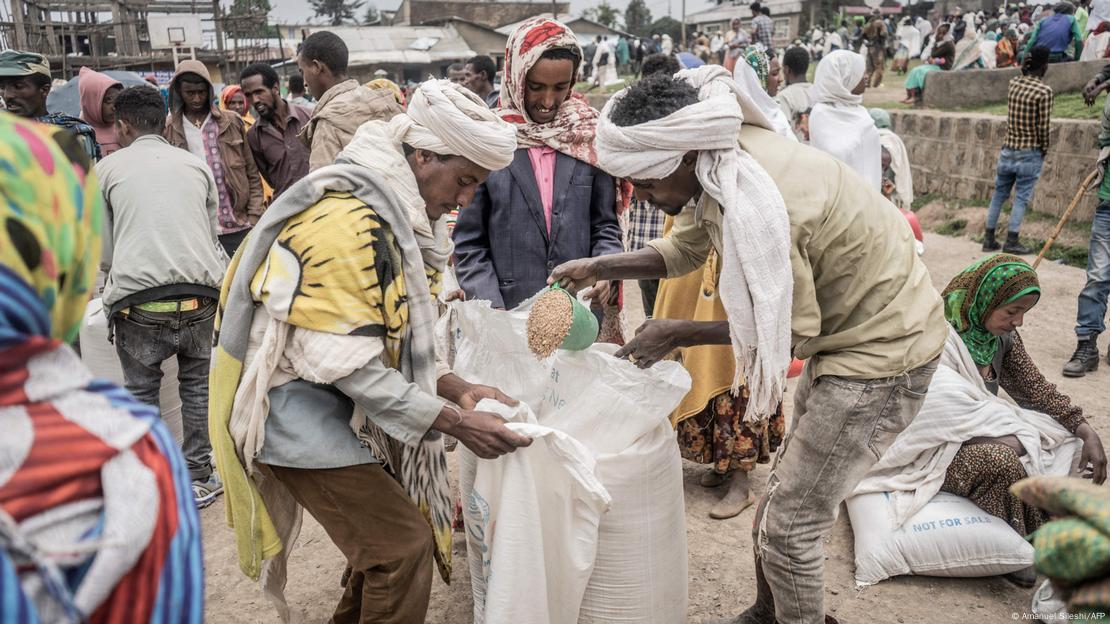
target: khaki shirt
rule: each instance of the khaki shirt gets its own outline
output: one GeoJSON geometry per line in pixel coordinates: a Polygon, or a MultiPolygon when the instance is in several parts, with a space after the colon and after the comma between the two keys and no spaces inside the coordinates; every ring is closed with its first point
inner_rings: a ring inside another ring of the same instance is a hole
{"type": "MultiPolygon", "coordinates": [[[[923,365],[940,355],[948,332],[941,299],[932,285],[928,271],[916,253],[911,228],[896,208],[836,159],[820,151],[783,138],[765,129],[744,125],[740,135],[740,145],[766,169],[783,195],[791,226],[791,260],[794,282],[791,337],[795,357],[810,360],[815,378],[825,374],[860,379],[891,377],[923,365]]],[[[721,214],[718,202],[704,193],[696,206],[678,215],[668,237],[647,243],[664,257],[669,278],[679,276],[702,267],[711,248],[722,246],[721,214]]]]}

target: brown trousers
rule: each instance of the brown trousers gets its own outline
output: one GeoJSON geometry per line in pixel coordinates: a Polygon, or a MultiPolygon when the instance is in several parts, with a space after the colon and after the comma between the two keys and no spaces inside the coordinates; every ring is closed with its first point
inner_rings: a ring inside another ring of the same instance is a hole
{"type": "Polygon", "coordinates": [[[424,622],[431,590],[433,554],[433,538],[431,528],[403,489],[379,464],[366,464],[333,469],[303,469],[269,466],[276,478],[289,489],[292,495],[322,526],[347,559],[352,572],[342,597],[330,622],[336,624],[418,624],[424,622]]]}

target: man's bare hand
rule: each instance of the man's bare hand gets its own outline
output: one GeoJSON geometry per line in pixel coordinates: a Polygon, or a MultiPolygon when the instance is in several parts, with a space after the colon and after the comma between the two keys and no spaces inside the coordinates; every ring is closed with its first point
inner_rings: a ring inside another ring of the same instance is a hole
{"type": "Polygon", "coordinates": [[[496,414],[481,411],[463,410],[460,417],[448,415],[449,424],[442,431],[454,437],[481,459],[493,459],[512,452],[518,448],[530,446],[532,439],[514,432],[507,428],[503,419],[496,414]]]}
{"type": "Polygon", "coordinates": [[[548,279],[547,284],[558,284],[563,288],[573,293],[577,293],[581,289],[594,285],[598,280],[596,263],[594,258],[585,258],[569,261],[554,268],[548,279]]]}
{"type": "Polygon", "coordinates": [[[515,406],[520,405],[518,401],[510,397],[499,389],[491,386],[476,384],[471,384],[469,388],[460,395],[456,401],[459,406],[467,410],[473,410],[480,401],[484,399],[492,399],[509,406],[515,406]]]}
{"type": "Polygon", "coordinates": [[[657,319],[647,321],[637,329],[634,338],[623,347],[615,353],[615,357],[628,359],[640,368],[648,368],[664,358],[676,348],[681,345],[679,340],[683,329],[686,325],[685,321],[657,319]]]}

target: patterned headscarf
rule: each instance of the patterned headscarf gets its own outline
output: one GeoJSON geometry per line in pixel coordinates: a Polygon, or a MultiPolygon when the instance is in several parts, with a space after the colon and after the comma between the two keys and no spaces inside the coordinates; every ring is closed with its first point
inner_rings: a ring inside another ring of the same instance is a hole
{"type": "MultiPolygon", "coordinates": [[[[224,110],[230,110],[230,101],[236,94],[242,94],[242,88],[238,85],[228,85],[221,91],[220,98],[220,108],[224,110]]],[[[241,115],[241,111],[233,111],[235,112],[241,115]]]]}
{"type": "Polygon", "coordinates": [[[1040,294],[1039,282],[1035,270],[1021,258],[1008,254],[996,254],[982,259],[972,264],[952,280],[942,294],[945,304],[945,317],[961,337],[977,365],[984,366],[992,363],[1000,345],[1000,338],[988,332],[984,324],[993,311],[1028,294],[1040,294]]]}
{"type": "Polygon", "coordinates": [[[753,69],[763,89],[766,90],[767,86],[767,80],[770,69],[770,61],[768,56],[763,50],[756,46],[750,46],[746,49],[745,56],[745,60],[753,69]]]}
{"type": "Polygon", "coordinates": [[[203,575],[199,523],[184,457],[156,407],[141,403],[121,388],[94,376],[71,348],[58,342],[76,339],[99,260],[102,201],[87,155],[68,130],[34,123],[0,111],[0,219],[0,351],[0,406],[5,430],[0,439],[0,620],[7,622],[142,622],[191,623],[203,620],[203,575]]]}
{"type": "MultiPolygon", "coordinates": [[[[573,51],[582,59],[583,53],[573,32],[563,24],[550,18],[535,17],[518,26],[510,35],[507,42],[500,106],[496,112],[506,121],[516,125],[518,147],[534,147],[547,146],[557,151],[594,166],[598,164],[594,141],[600,113],[589,105],[582,94],[572,92],[561,105],[554,120],[546,124],[539,124],[529,119],[525,106],[526,75],[547,50],[563,48],[573,51]]],[[[616,210],[619,215],[628,207],[632,194],[632,184],[626,180],[616,180],[616,210]]]]}
{"type": "Polygon", "coordinates": [[[505,120],[516,125],[518,145],[522,147],[549,146],[557,151],[593,165],[598,163],[593,144],[599,112],[589,105],[581,94],[573,93],[562,103],[553,121],[545,124],[537,124],[529,118],[525,106],[526,75],[548,49],[567,49],[577,54],[579,59],[584,56],[573,32],[563,24],[549,18],[537,17],[525,22],[515,29],[508,38],[500,107],[497,112],[505,120]]]}
{"type": "Polygon", "coordinates": [[[0,350],[38,336],[72,343],[76,338],[95,278],[100,248],[102,201],[87,154],[65,129],[28,122],[8,113],[0,113],[0,191],[3,195],[0,211],[5,226],[0,231],[0,350]]]}

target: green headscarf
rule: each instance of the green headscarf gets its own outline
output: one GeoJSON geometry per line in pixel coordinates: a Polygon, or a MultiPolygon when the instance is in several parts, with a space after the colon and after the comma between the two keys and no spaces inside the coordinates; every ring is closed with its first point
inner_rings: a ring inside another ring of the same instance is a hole
{"type": "Polygon", "coordinates": [[[886,110],[878,108],[870,108],[868,111],[877,129],[891,129],[892,125],[891,118],[889,114],[886,110]]]}
{"type": "Polygon", "coordinates": [[[1031,266],[1019,257],[1008,254],[997,254],[978,260],[955,277],[944,290],[945,317],[961,337],[977,365],[984,366],[992,363],[1001,343],[1000,338],[988,332],[983,323],[993,311],[1026,295],[1041,293],[1036,272],[1031,266]]]}
{"type": "Polygon", "coordinates": [[[746,49],[745,56],[745,60],[753,69],[763,89],[766,90],[767,86],[767,80],[770,68],[770,61],[768,56],[763,50],[756,46],[750,46],[746,49]]]}

